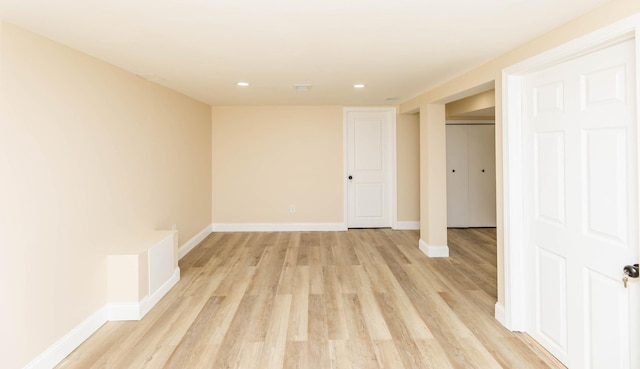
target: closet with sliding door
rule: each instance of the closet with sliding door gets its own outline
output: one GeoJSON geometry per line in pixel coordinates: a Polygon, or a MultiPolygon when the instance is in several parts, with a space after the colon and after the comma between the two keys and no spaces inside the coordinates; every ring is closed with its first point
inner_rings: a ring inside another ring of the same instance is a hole
{"type": "Polygon", "coordinates": [[[495,157],[495,124],[482,124],[447,124],[446,129],[447,193],[447,217],[448,227],[453,228],[480,227],[496,227],[496,180],[495,157]]]}

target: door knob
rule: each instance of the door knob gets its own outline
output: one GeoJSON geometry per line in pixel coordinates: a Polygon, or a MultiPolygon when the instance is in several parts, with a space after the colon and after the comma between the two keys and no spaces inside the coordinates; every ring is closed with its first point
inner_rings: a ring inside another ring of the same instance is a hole
{"type": "Polygon", "coordinates": [[[624,267],[624,274],[629,277],[632,278],[638,278],[640,274],[640,271],[639,264],[636,264],[632,265],[628,265],[624,267]]]}
{"type": "Polygon", "coordinates": [[[624,275],[622,280],[625,288],[627,288],[628,279],[631,278],[638,278],[640,274],[640,271],[639,264],[636,264],[632,265],[628,265],[624,267],[623,271],[624,275]]]}
{"type": "Polygon", "coordinates": [[[352,174],[351,176],[350,174],[348,177],[349,180],[352,180],[353,178],[352,174]]]}

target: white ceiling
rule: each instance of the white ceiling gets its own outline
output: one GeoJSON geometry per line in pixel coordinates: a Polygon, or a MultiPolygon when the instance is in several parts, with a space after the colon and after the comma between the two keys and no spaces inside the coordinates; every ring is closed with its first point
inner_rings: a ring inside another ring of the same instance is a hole
{"type": "Polygon", "coordinates": [[[385,103],[385,99],[396,98],[395,102],[403,102],[450,78],[460,74],[607,2],[601,0],[271,0],[0,0],[0,18],[38,33],[212,105],[325,104],[353,105],[385,103]],[[297,93],[292,86],[297,83],[312,84],[311,91],[297,93]],[[238,81],[250,81],[251,87],[242,88],[235,86],[238,81]],[[357,90],[351,86],[362,82],[368,87],[357,90]]]}

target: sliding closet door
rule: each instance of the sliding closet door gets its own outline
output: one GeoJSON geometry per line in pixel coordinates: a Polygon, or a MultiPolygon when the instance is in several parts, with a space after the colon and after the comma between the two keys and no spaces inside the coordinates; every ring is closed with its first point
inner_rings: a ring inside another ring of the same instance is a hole
{"type": "Polygon", "coordinates": [[[495,227],[496,223],[495,166],[495,131],[493,125],[447,125],[447,213],[448,227],[458,228],[471,227],[495,227]]]}
{"type": "Polygon", "coordinates": [[[469,213],[469,227],[496,227],[496,185],[495,181],[496,177],[495,168],[495,131],[493,125],[468,125],[468,133],[469,187],[469,205],[468,209],[469,213]]]}
{"type": "Polygon", "coordinates": [[[468,157],[468,133],[467,126],[463,125],[447,125],[446,130],[447,175],[447,215],[448,227],[467,227],[469,222],[469,215],[468,208],[469,198],[468,157]]]}

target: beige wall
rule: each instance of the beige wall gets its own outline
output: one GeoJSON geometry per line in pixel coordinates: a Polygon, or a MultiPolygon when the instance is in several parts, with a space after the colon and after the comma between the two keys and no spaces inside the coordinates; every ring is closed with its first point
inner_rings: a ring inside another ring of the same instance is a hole
{"type": "Polygon", "coordinates": [[[420,238],[427,246],[438,248],[447,245],[447,228],[446,165],[445,104],[429,104],[422,107],[420,111],[420,238]]]}
{"type": "Polygon", "coordinates": [[[453,118],[454,120],[458,116],[464,116],[467,118],[476,119],[480,118],[482,119],[493,120],[495,116],[487,117],[476,117],[473,113],[481,110],[490,109],[495,107],[495,92],[494,89],[474,95],[446,104],[445,109],[447,119],[453,118]]]}
{"type": "Polygon", "coordinates": [[[397,201],[398,221],[410,221],[414,222],[420,220],[420,159],[419,155],[420,133],[420,114],[408,114],[406,115],[398,115],[397,120],[397,201]]]}
{"type": "Polygon", "coordinates": [[[213,223],[338,223],[343,221],[343,173],[342,108],[337,106],[315,107],[279,107],[216,107],[212,108],[213,142],[213,171],[214,175],[213,214],[213,223]],[[296,214],[289,213],[289,205],[296,205],[296,214]]]}
{"type": "MultiPolygon", "coordinates": [[[[503,178],[502,145],[502,81],[501,73],[504,68],[548,50],[636,13],[640,12],[640,1],[632,0],[613,1],[542,36],[518,47],[499,57],[485,64],[428,91],[401,105],[401,113],[410,113],[421,112],[421,127],[431,127],[445,124],[444,114],[433,114],[432,118],[424,116],[423,110],[432,110],[434,103],[449,102],[489,89],[495,84],[496,140],[496,174],[498,242],[498,302],[504,303],[504,270],[503,198],[502,186],[503,178]]],[[[421,207],[423,211],[421,225],[421,238],[436,232],[440,238],[447,233],[442,228],[442,224],[446,224],[446,202],[444,206],[439,199],[446,197],[446,190],[438,186],[429,188],[428,184],[424,179],[421,183],[421,207]],[[435,216],[435,219],[425,219],[429,216],[435,216]],[[431,213],[425,215],[426,210],[431,213]]],[[[434,129],[435,134],[431,136],[421,133],[421,159],[429,158],[431,164],[435,161],[446,162],[445,153],[438,147],[430,148],[429,143],[445,141],[444,130],[434,129]]],[[[430,163],[421,163],[422,179],[426,178],[430,163]]],[[[446,172],[440,169],[436,172],[430,171],[429,174],[445,178],[446,172]]]]}
{"type": "Polygon", "coordinates": [[[2,253],[0,260],[0,316],[1,366],[8,368],[22,367],[103,306],[107,300],[106,259],[111,247],[129,243],[141,233],[177,225],[181,244],[210,224],[211,184],[210,108],[206,105],[146,81],[100,61],[5,23],[0,23],[0,227],[0,242],[2,253]]]}

